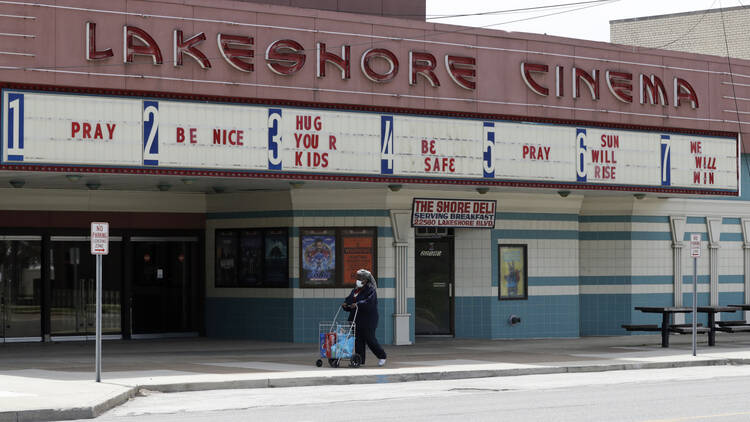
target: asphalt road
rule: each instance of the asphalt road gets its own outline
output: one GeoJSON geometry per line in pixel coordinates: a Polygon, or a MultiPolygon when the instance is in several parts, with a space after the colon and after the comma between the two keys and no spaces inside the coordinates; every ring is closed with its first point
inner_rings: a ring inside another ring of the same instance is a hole
{"type": "Polygon", "coordinates": [[[720,366],[654,370],[638,370],[595,373],[544,375],[366,385],[240,390],[226,390],[167,394],[147,393],[95,419],[99,421],[209,421],[213,422],[245,420],[260,421],[432,421],[516,421],[573,422],[598,421],[676,422],[693,421],[750,421],[750,366],[720,366]]]}

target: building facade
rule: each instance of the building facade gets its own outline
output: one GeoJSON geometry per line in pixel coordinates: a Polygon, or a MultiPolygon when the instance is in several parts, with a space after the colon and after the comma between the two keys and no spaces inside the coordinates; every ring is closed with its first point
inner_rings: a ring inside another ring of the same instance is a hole
{"type": "Polygon", "coordinates": [[[647,48],[652,48],[746,59],[750,59],[750,47],[746,41],[746,33],[745,29],[750,22],[750,7],[746,6],[652,16],[616,20],[610,21],[610,41],[615,44],[621,44],[647,48]]]}
{"type": "Polygon", "coordinates": [[[722,57],[627,48],[606,43],[433,24],[400,17],[377,16],[234,1],[77,2],[0,2],[0,79],[2,83],[2,137],[0,259],[0,342],[79,339],[93,335],[93,258],[87,249],[90,221],[109,221],[112,240],[104,269],[104,333],[115,338],[202,334],[213,337],[317,342],[319,321],[330,320],[353,284],[353,271],[370,267],[378,280],[380,324],[376,335],[386,344],[411,344],[423,335],[487,338],[569,337],[625,334],[620,325],[643,322],[634,305],[680,305],[689,298],[689,233],[701,233],[707,251],[699,260],[699,303],[750,302],[750,211],[741,188],[749,164],[741,151],[749,110],[735,110],[726,86],[747,91],[750,62],[732,62],[732,73],[722,57]]]}

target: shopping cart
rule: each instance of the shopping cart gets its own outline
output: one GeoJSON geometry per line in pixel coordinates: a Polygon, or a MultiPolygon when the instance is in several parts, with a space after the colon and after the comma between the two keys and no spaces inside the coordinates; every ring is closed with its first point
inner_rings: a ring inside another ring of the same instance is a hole
{"type": "Polygon", "coordinates": [[[323,359],[327,359],[330,367],[340,367],[340,360],[349,360],[349,366],[355,368],[359,367],[361,363],[361,357],[354,352],[356,326],[354,321],[356,318],[357,308],[355,308],[355,316],[352,322],[346,321],[337,321],[342,308],[340,306],[334,317],[333,321],[319,322],[319,351],[320,357],[316,362],[317,367],[323,366],[323,359]]]}

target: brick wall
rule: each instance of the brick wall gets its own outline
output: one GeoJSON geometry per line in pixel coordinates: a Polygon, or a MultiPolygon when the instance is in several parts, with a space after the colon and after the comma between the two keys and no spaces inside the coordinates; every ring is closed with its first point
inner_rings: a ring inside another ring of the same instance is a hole
{"type": "Polygon", "coordinates": [[[750,6],[725,8],[721,11],[717,9],[711,10],[610,21],[610,39],[612,43],[652,48],[656,48],[703,54],[723,56],[745,59],[750,59],[750,45],[747,35],[750,24],[750,6]]]}

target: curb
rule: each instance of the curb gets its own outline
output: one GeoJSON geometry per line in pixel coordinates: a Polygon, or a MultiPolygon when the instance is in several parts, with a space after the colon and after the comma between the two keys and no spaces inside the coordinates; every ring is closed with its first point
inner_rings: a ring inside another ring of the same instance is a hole
{"type": "Polygon", "coordinates": [[[634,363],[528,368],[473,370],[443,370],[430,372],[398,374],[333,376],[302,378],[284,378],[167,384],[146,384],[137,386],[93,406],[62,409],[39,409],[19,411],[0,412],[0,422],[21,422],[54,421],[81,419],[93,419],[135,397],[140,389],[144,389],[164,393],[185,392],[230,389],[279,388],[288,387],[319,386],[391,383],[499,377],[533,375],[598,372],[625,370],[660,369],[707,366],[742,365],[750,365],[750,359],[734,359],[728,358],[691,361],[634,363]]]}
{"type": "Polygon", "coordinates": [[[92,419],[97,417],[109,410],[123,404],[135,396],[138,390],[137,388],[132,388],[127,391],[123,392],[100,403],[92,406],[76,407],[64,409],[39,409],[16,411],[0,412],[0,422],[26,422],[49,421],[57,421],[81,419],[92,419]]]}

